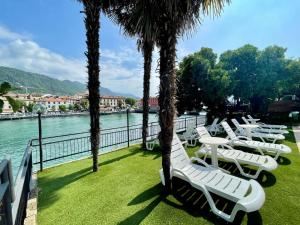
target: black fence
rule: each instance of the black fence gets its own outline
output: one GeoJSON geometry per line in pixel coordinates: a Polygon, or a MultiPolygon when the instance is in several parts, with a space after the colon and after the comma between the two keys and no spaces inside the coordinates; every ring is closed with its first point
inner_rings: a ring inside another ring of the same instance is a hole
{"type": "MultiPolygon", "coordinates": [[[[90,155],[90,132],[83,132],[81,133],[75,133],[71,134],[47,137],[42,138],[41,140],[37,139],[32,139],[32,150],[33,162],[35,170],[41,170],[45,167],[53,166],[58,164],[88,156],[90,155]],[[41,141],[41,144],[38,142],[41,141]]],[[[100,154],[126,147],[135,144],[141,143],[142,139],[142,125],[140,124],[129,126],[129,121],[126,126],[101,130],[100,139],[100,154]]],[[[191,117],[180,118],[175,121],[176,132],[184,132],[188,126],[197,126],[205,123],[206,116],[195,116],[191,117]]],[[[149,123],[148,134],[149,139],[157,136],[160,130],[159,122],[149,123]]]]}
{"type": "Polygon", "coordinates": [[[31,140],[27,146],[22,159],[16,178],[15,183],[13,180],[11,161],[10,159],[5,159],[1,161],[0,166],[0,225],[22,225],[26,215],[27,202],[30,189],[30,184],[32,172],[32,163],[31,140]]]}

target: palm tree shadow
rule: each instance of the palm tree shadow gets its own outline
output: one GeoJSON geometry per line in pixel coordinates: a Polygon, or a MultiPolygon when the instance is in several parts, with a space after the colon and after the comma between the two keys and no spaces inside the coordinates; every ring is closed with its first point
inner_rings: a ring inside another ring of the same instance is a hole
{"type": "Polygon", "coordinates": [[[154,197],[157,196],[149,205],[122,221],[117,224],[125,225],[129,225],[140,224],[154,209],[163,199],[163,198],[160,194],[162,187],[160,183],[159,183],[138,195],[133,200],[128,203],[128,206],[135,205],[142,203],[149,200],[154,197]]]}
{"type": "Polygon", "coordinates": [[[135,205],[142,203],[156,196],[159,196],[162,189],[162,184],[160,183],[157,184],[147,190],[143,192],[137,196],[132,200],[128,203],[128,206],[135,205]]]}

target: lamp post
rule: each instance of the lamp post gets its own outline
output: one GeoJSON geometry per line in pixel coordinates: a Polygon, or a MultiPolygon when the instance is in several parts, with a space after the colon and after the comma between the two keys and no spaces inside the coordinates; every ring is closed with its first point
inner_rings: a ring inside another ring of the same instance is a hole
{"type": "Polygon", "coordinates": [[[39,142],[39,146],[40,162],[40,171],[43,171],[43,158],[42,141],[42,128],[41,115],[44,114],[45,110],[46,110],[44,105],[38,104],[36,104],[33,111],[37,113],[38,115],[38,125],[39,139],[38,137],[39,142]]]}

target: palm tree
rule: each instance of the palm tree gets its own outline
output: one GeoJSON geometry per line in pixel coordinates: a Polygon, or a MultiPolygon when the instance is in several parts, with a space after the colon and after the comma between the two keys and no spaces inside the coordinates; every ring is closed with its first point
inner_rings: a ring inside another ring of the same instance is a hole
{"type": "MultiPolygon", "coordinates": [[[[175,114],[175,92],[176,88],[175,81],[175,68],[176,46],[178,37],[182,35],[186,32],[194,28],[196,24],[200,21],[200,13],[208,14],[219,15],[225,4],[231,0],[188,0],[184,1],[176,0],[133,0],[121,1],[118,10],[119,15],[117,19],[122,21],[121,24],[125,27],[127,32],[132,32],[132,34],[136,34],[144,40],[153,40],[160,48],[160,63],[159,67],[160,73],[159,104],[159,120],[161,131],[159,139],[162,152],[162,165],[166,183],[164,192],[168,193],[171,191],[170,168],[170,162],[171,144],[173,136],[173,121],[175,114]]],[[[116,12],[116,8],[111,10],[116,12]]]]}
{"type": "Polygon", "coordinates": [[[91,146],[92,155],[93,161],[93,170],[94,172],[98,171],[98,156],[100,141],[100,124],[99,126],[100,112],[99,104],[100,98],[100,86],[99,75],[100,71],[99,60],[100,57],[99,48],[100,12],[102,10],[107,8],[111,4],[112,0],[103,1],[97,0],[77,0],[83,3],[84,9],[85,17],[84,21],[86,30],[86,36],[87,52],[84,52],[87,58],[88,80],[89,101],[90,117],[91,146]]]}
{"type": "Polygon", "coordinates": [[[143,90],[143,115],[142,138],[142,148],[146,150],[146,140],[148,133],[149,103],[150,81],[151,73],[152,55],[155,42],[155,33],[148,33],[151,28],[151,24],[153,24],[153,17],[151,17],[151,1],[139,0],[134,0],[122,1],[122,0],[106,11],[106,14],[116,23],[122,26],[124,31],[125,35],[132,37],[138,37],[137,46],[138,44],[138,50],[142,51],[144,59],[144,67],[143,90]]]}
{"type": "Polygon", "coordinates": [[[160,0],[157,7],[158,17],[158,37],[157,42],[160,48],[160,64],[159,68],[160,72],[159,103],[160,110],[159,111],[159,121],[161,129],[160,139],[160,144],[162,151],[162,164],[165,180],[165,193],[168,194],[171,192],[170,165],[171,144],[173,137],[173,122],[175,114],[175,95],[176,91],[175,78],[175,69],[176,47],[178,37],[184,33],[194,28],[197,23],[200,22],[200,16],[202,11],[205,15],[211,13],[214,15],[219,15],[226,2],[231,0],[188,0],[184,1],[172,0],[160,0]]]}

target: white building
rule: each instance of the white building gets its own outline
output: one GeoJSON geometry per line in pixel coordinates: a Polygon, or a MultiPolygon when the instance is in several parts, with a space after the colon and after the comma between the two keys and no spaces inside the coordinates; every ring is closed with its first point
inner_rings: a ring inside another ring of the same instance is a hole
{"type": "Polygon", "coordinates": [[[101,106],[108,107],[119,107],[120,104],[122,106],[120,107],[125,107],[126,105],[125,101],[125,97],[121,96],[101,96],[100,99],[100,106],[103,107],[101,106]]]}

